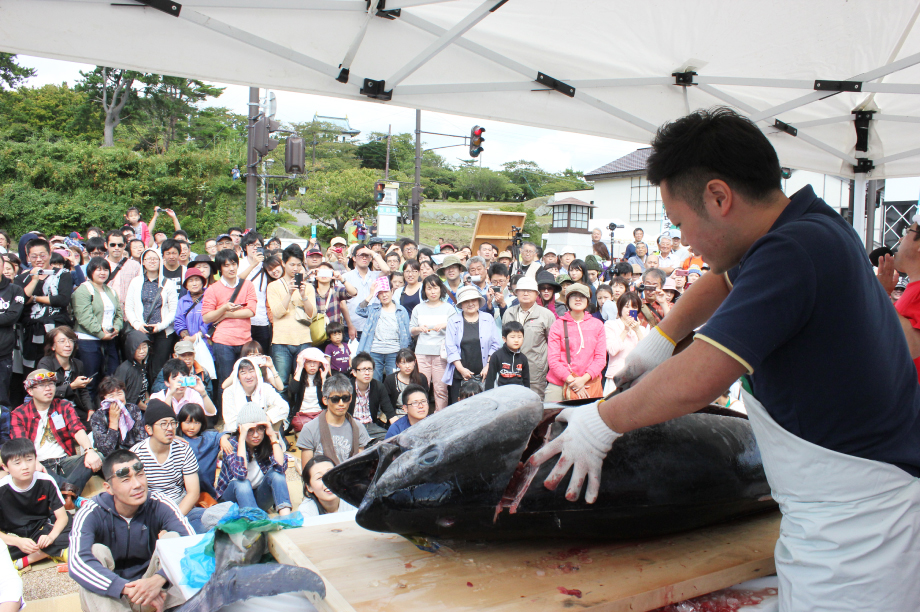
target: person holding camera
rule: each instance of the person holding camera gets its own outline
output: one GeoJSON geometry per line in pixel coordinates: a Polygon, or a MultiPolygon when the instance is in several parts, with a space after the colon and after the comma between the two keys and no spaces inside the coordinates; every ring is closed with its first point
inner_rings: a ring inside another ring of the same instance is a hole
{"type": "Polygon", "coordinates": [[[642,276],[642,284],[637,286],[637,290],[641,293],[643,300],[641,311],[650,326],[654,327],[670,312],[671,304],[663,290],[667,277],[659,268],[653,268],[645,271],[642,276]]]}
{"type": "Polygon", "coordinates": [[[267,287],[272,281],[263,265],[265,257],[263,238],[256,231],[250,231],[241,238],[240,245],[245,257],[241,262],[239,277],[251,281],[256,294],[256,312],[250,321],[252,338],[261,344],[263,354],[269,354],[272,342],[272,326],[267,313],[267,287]]]}
{"type": "Polygon", "coordinates": [[[638,294],[633,292],[625,292],[615,302],[617,316],[609,319],[604,324],[608,362],[605,377],[604,396],[608,395],[616,389],[613,378],[625,367],[626,357],[645,336],[648,330],[641,323],[639,313],[642,301],[638,294]]]}
{"type": "Polygon", "coordinates": [[[457,292],[457,302],[461,311],[451,316],[447,322],[445,345],[448,364],[441,381],[449,385],[449,405],[458,402],[461,383],[474,378],[481,385],[488,372],[489,357],[502,346],[500,333],[491,314],[480,310],[485,300],[478,288],[467,284],[457,292]]]}
{"type": "Polygon", "coordinates": [[[283,386],[283,392],[287,393],[289,381],[297,355],[302,351],[312,346],[311,332],[309,322],[316,314],[316,295],[312,286],[304,280],[303,253],[295,243],[282,250],[282,266],[284,271],[282,277],[268,285],[267,296],[268,305],[273,319],[273,328],[271,352],[272,360],[277,370],[283,386]]]}
{"type": "Polygon", "coordinates": [[[165,363],[162,372],[162,377],[166,388],[150,395],[150,399],[157,399],[171,406],[176,414],[187,404],[196,404],[202,406],[207,416],[216,416],[216,408],[209,396],[201,378],[192,374],[190,369],[182,359],[174,358],[165,363]]]}
{"type": "Polygon", "coordinates": [[[348,328],[349,339],[360,339],[365,328],[367,318],[358,314],[357,310],[362,301],[367,299],[378,277],[384,276],[388,267],[384,259],[377,253],[368,247],[361,245],[354,250],[354,269],[342,275],[343,280],[351,284],[357,291],[349,301],[348,306],[352,323],[348,328]],[[376,263],[378,270],[370,270],[371,261],[376,263]]]}

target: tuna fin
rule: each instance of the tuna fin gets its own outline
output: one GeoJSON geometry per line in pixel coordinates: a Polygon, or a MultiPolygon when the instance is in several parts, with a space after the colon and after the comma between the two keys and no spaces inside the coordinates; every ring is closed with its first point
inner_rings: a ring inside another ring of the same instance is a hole
{"type": "Polygon", "coordinates": [[[182,605],[173,609],[176,612],[209,612],[218,610],[235,602],[244,601],[254,597],[272,596],[284,593],[303,591],[309,600],[314,604],[325,597],[326,592],[323,580],[315,573],[305,568],[274,563],[267,563],[244,566],[235,566],[216,573],[194,596],[182,605]]]}

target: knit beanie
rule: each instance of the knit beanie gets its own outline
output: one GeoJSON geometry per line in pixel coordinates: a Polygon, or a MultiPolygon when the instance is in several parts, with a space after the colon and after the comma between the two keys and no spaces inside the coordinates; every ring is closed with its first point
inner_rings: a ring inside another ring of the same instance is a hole
{"type": "Polygon", "coordinates": [[[248,401],[241,409],[237,418],[237,425],[239,426],[252,423],[265,423],[268,419],[264,410],[254,403],[248,401]]]}
{"type": "Polygon", "coordinates": [[[148,402],[144,417],[144,421],[146,425],[152,426],[159,420],[167,418],[176,419],[176,414],[172,407],[159,399],[152,399],[148,402]]]}

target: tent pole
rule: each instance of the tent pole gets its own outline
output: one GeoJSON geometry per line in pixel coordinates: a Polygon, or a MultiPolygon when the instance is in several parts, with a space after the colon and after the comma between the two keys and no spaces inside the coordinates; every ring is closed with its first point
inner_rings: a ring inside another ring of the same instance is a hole
{"type": "Polygon", "coordinates": [[[866,205],[867,177],[866,173],[856,173],[854,185],[854,201],[853,226],[857,233],[861,243],[865,243],[866,239],[866,205]]]}
{"type": "Polygon", "coordinates": [[[874,243],[875,237],[875,203],[880,181],[876,180],[869,180],[867,186],[867,202],[866,231],[865,242],[867,251],[872,251],[875,247],[874,243]]]}
{"type": "Polygon", "coordinates": [[[421,160],[421,110],[416,108],[416,133],[415,156],[415,179],[412,194],[412,214],[414,233],[414,238],[417,245],[420,241],[420,210],[421,188],[420,180],[421,160]]]}
{"type": "Polygon", "coordinates": [[[249,94],[249,125],[247,147],[246,203],[246,228],[256,228],[258,175],[257,166],[257,153],[254,148],[252,129],[260,114],[259,99],[260,91],[258,87],[250,87],[249,94]]]}

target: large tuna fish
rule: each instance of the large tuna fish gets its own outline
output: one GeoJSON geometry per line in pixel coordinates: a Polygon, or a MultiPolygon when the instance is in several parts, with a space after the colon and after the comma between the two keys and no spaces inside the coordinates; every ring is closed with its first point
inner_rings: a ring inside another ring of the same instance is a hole
{"type": "Polygon", "coordinates": [[[473,397],[434,414],[399,435],[370,448],[330,470],[323,481],[343,499],[358,507],[357,523],[370,530],[437,537],[487,539],[503,537],[581,536],[615,538],[638,538],[691,529],[774,507],[752,431],[744,415],[716,408],[631,432],[616,441],[605,461],[599,495],[595,504],[565,500],[568,475],[553,492],[542,485],[556,460],[549,461],[532,471],[522,465],[544,442],[562,432],[566,423],[553,423],[561,405],[543,404],[531,390],[517,386],[505,386],[473,397]]]}

